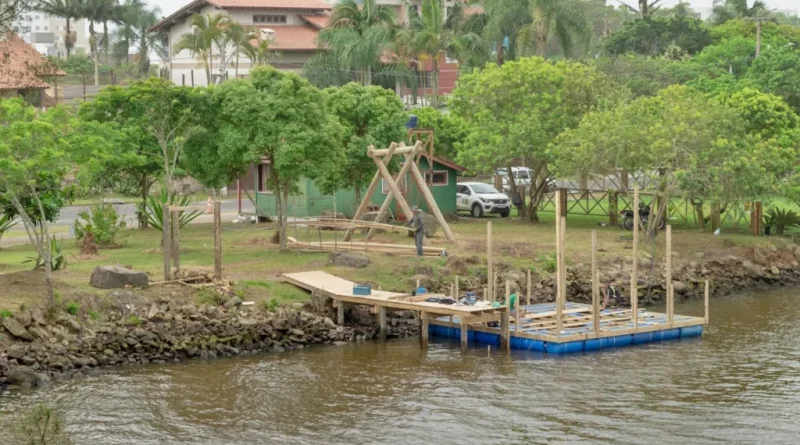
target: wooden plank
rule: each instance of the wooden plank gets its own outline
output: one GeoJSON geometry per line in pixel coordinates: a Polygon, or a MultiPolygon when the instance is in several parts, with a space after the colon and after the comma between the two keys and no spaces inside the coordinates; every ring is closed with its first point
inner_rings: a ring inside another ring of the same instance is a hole
{"type": "Polygon", "coordinates": [[[175,215],[171,217],[172,242],[171,251],[175,268],[176,274],[180,271],[180,219],[179,215],[175,215]]]}
{"type": "Polygon", "coordinates": [[[531,271],[529,268],[527,271],[527,291],[526,304],[529,305],[531,304],[531,288],[532,284],[531,275],[531,271]]]}
{"type": "Polygon", "coordinates": [[[171,256],[170,249],[172,242],[169,227],[170,229],[170,208],[167,204],[162,207],[162,245],[164,257],[164,281],[168,281],[172,279],[171,272],[171,256]]]}
{"type": "MultiPolygon", "coordinates": [[[[631,304],[631,308],[634,314],[638,314],[638,255],[639,219],[639,188],[635,186],[634,191],[633,216],[634,214],[633,235],[633,255],[631,279],[631,288],[630,292],[631,304]]],[[[634,329],[638,326],[638,316],[633,319],[634,329]]]]}
{"type": "Polygon", "coordinates": [[[337,323],[339,326],[343,326],[344,324],[345,313],[344,308],[344,302],[340,301],[336,301],[335,303],[337,307],[337,323]]]}
{"type": "MultiPolygon", "coordinates": [[[[406,147],[407,146],[402,145],[394,150],[392,154],[399,154],[416,153],[422,145],[421,141],[417,141],[415,145],[406,147]]],[[[392,153],[391,148],[387,149],[375,149],[372,145],[368,150],[368,156],[373,157],[385,157],[391,153],[392,153]]]]}
{"type": "Polygon", "coordinates": [[[429,326],[429,322],[428,315],[425,311],[420,312],[421,326],[420,333],[421,345],[424,350],[428,347],[429,326]]]}
{"type": "Polygon", "coordinates": [[[599,282],[597,266],[597,231],[593,230],[591,234],[592,249],[591,256],[592,291],[592,317],[593,331],[596,335],[599,331],[600,314],[599,305],[599,282]]]}
{"type": "Polygon", "coordinates": [[[174,212],[191,211],[205,211],[208,209],[208,205],[193,205],[189,206],[170,206],[169,208],[171,212],[176,213],[174,212]]]}
{"type": "Polygon", "coordinates": [[[221,229],[221,201],[215,201],[214,206],[214,247],[215,257],[214,274],[216,279],[221,279],[223,274],[222,267],[222,252],[221,229]]]}
{"type": "Polygon", "coordinates": [[[466,352],[468,345],[468,333],[469,329],[466,320],[469,318],[465,317],[461,317],[460,324],[460,334],[461,346],[462,352],[466,352]]]}
{"type": "Polygon", "coordinates": [[[510,287],[510,281],[506,279],[505,286],[505,302],[506,312],[501,315],[501,328],[503,333],[504,341],[504,348],[506,351],[510,351],[510,294],[511,296],[510,287]]]}
{"type": "Polygon", "coordinates": [[[564,192],[562,188],[557,191],[556,202],[555,222],[556,224],[556,261],[557,265],[556,278],[556,296],[555,301],[556,311],[556,329],[560,332],[562,325],[563,308],[561,300],[563,283],[562,278],[561,258],[562,254],[561,249],[561,215],[562,211],[561,206],[561,199],[560,194],[564,192]]]}
{"type": "MultiPolygon", "coordinates": [[[[407,219],[410,220],[413,216],[411,209],[401,192],[395,180],[390,173],[387,167],[383,162],[383,161],[377,158],[373,158],[381,174],[382,178],[389,188],[401,210],[407,219]]],[[[368,200],[371,195],[368,195],[367,198],[368,200]]],[[[389,199],[388,194],[386,199],[389,199]]]]}
{"type": "Polygon", "coordinates": [[[385,306],[379,306],[375,308],[378,313],[378,318],[380,329],[380,340],[386,340],[387,334],[387,321],[386,314],[387,316],[387,311],[385,306]]]}
{"type": "Polygon", "coordinates": [[[709,323],[709,281],[705,280],[704,286],[705,290],[704,295],[704,323],[707,324],[709,323]]]}
{"type": "MultiPolygon", "coordinates": [[[[366,192],[353,217],[353,220],[360,220],[366,212],[371,202],[371,198],[380,182],[381,174],[380,170],[376,172],[368,187],[366,192]]],[[[382,162],[387,165],[391,159],[392,155],[396,149],[397,145],[396,143],[392,142],[389,148],[389,155],[384,158],[382,162]]],[[[355,230],[356,229],[348,229],[343,239],[346,242],[350,241],[355,230]]],[[[371,145],[370,148],[374,148],[371,145]]]]}
{"type": "Polygon", "coordinates": [[[674,298],[674,290],[672,286],[673,282],[672,263],[672,229],[671,225],[667,225],[666,228],[666,286],[666,305],[667,323],[671,326],[674,319],[674,310],[673,306],[674,298]]]}
{"type": "Polygon", "coordinates": [[[455,299],[458,300],[460,296],[459,287],[459,278],[457,274],[455,278],[455,284],[454,282],[455,288],[455,299]]]}
{"type": "MultiPolygon", "coordinates": [[[[406,154],[404,164],[396,177],[399,178],[405,178],[412,164],[414,164],[416,156],[416,152],[411,152],[410,154],[406,154]]],[[[384,200],[374,221],[382,221],[388,211],[393,199],[393,195],[389,193],[384,200]]],[[[366,238],[369,239],[374,235],[374,229],[372,227],[367,234],[366,238]]],[[[408,228],[412,231],[416,229],[408,228]]]]}
{"type": "MultiPolygon", "coordinates": [[[[450,242],[455,242],[455,238],[447,222],[444,218],[442,213],[429,188],[416,163],[412,163],[410,170],[412,178],[414,178],[418,186],[418,191],[422,193],[424,199],[429,209],[433,214],[435,218],[440,225],[446,239],[450,242]]],[[[419,140],[417,143],[420,144],[419,140]]]]}
{"type": "Polygon", "coordinates": [[[494,281],[493,274],[493,266],[492,243],[492,222],[488,220],[487,225],[487,291],[490,296],[491,295],[489,302],[494,300],[493,294],[494,295],[493,285],[494,281]]]}

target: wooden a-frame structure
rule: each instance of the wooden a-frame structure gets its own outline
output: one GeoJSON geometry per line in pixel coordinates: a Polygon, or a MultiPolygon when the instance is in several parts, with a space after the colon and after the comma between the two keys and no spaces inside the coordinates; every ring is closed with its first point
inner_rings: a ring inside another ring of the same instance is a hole
{"type": "MultiPolygon", "coordinates": [[[[374,193],[382,178],[390,190],[383,203],[375,220],[379,222],[384,218],[393,199],[396,199],[401,210],[407,219],[411,219],[413,214],[397,183],[390,173],[387,167],[394,155],[404,155],[405,161],[396,178],[403,178],[410,173],[430,210],[440,225],[446,238],[450,242],[455,242],[455,238],[432,195],[424,178],[417,165],[417,159],[424,151],[423,142],[418,140],[414,146],[406,146],[402,141],[398,144],[393,142],[387,149],[375,149],[374,145],[367,148],[367,153],[376,163],[378,170],[372,180],[354,216],[353,220],[360,220],[367,212],[370,198],[374,193]]],[[[349,242],[355,229],[347,230],[344,240],[349,242]]],[[[368,237],[373,233],[371,228],[368,237]]]]}

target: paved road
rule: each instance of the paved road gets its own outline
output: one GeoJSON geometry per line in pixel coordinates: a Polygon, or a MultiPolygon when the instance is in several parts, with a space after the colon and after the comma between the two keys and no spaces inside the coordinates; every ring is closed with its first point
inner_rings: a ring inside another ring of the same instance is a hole
{"type": "MultiPolygon", "coordinates": [[[[50,227],[71,227],[77,218],[78,213],[89,208],[91,206],[71,206],[65,208],[60,212],[59,219],[50,227]]],[[[7,233],[21,234],[21,236],[4,236],[0,242],[0,247],[8,247],[18,245],[26,244],[30,241],[24,233],[24,228],[19,224],[7,233]]],[[[238,204],[236,200],[222,200],[221,204],[222,218],[223,222],[228,222],[234,219],[238,216],[238,204]]],[[[118,204],[114,206],[121,215],[123,215],[127,223],[128,227],[136,227],[137,223],[135,212],[137,207],[133,204],[118,204]]],[[[191,222],[194,223],[213,223],[213,215],[209,214],[204,214],[191,222]]],[[[252,212],[254,208],[248,200],[243,200],[242,205],[242,212],[252,212]]],[[[62,231],[55,235],[61,239],[68,239],[73,237],[70,231],[62,231]]],[[[205,202],[198,202],[191,205],[198,205],[205,204],[205,202]]]]}

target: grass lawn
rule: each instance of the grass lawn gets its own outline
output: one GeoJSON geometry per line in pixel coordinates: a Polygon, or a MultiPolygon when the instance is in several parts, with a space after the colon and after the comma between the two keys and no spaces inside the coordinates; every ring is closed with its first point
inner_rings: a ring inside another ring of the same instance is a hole
{"type": "MultiPolygon", "coordinates": [[[[307,293],[277,280],[281,273],[321,269],[358,282],[371,282],[387,290],[410,291],[414,267],[420,264],[430,265],[436,271],[445,265],[445,258],[419,258],[370,253],[371,264],[364,268],[352,269],[326,266],[328,253],[281,251],[269,241],[276,229],[271,225],[251,225],[223,224],[223,261],[225,276],[236,281],[235,289],[246,299],[260,302],[274,299],[283,305],[308,299],[307,293]]],[[[542,212],[540,224],[529,224],[515,219],[494,217],[478,219],[465,217],[450,225],[458,241],[448,246],[440,232],[432,241],[432,245],[446,247],[450,255],[485,257],[487,221],[493,221],[494,259],[544,274],[555,252],[553,213],[542,212]]],[[[82,256],[73,240],[64,240],[64,250],[69,262],[66,270],[55,272],[56,287],[63,300],[82,298],[108,298],[109,292],[92,288],[88,284],[90,272],[98,265],[121,264],[149,273],[152,281],[163,280],[163,256],[160,250],[161,232],[151,230],[129,230],[121,248],[100,250],[95,256],[82,256]]],[[[631,233],[616,227],[602,227],[597,224],[608,220],[605,216],[569,215],[567,227],[567,256],[569,264],[589,264],[591,230],[597,229],[601,260],[631,255],[631,233]]],[[[36,253],[28,244],[0,250],[0,309],[16,310],[20,305],[39,302],[43,300],[42,273],[29,271],[31,265],[23,262],[36,253]]],[[[770,238],[749,236],[747,229],[726,231],[720,237],[685,226],[674,226],[673,231],[673,249],[683,259],[690,259],[697,252],[704,252],[706,256],[740,254],[749,248],[769,243],[770,238]]],[[[181,268],[213,270],[213,230],[211,225],[193,224],[181,230],[181,268]]],[[[290,227],[287,234],[303,241],[334,240],[334,232],[290,227]]],[[[187,287],[168,285],[141,291],[144,295],[186,295],[187,287]]],[[[658,259],[664,255],[664,235],[660,234],[654,243],[642,242],[640,248],[658,259]]],[[[376,236],[375,241],[413,244],[412,239],[400,233],[384,233],[376,236]]],[[[352,244],[363,243],[364,236],[357,233],[352,244]]]]}

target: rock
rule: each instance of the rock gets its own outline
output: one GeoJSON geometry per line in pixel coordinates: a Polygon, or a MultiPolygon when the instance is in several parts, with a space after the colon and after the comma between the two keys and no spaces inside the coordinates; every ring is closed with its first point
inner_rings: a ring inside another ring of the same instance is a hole
{"type": "Polygon", "coordinates": [[[8,371],[6,377],[9,384],[30,388],[35,386],[38,380],[36,373],[31,369],[27,367],[16,367],[8,371]]]}
{"type": "Polygon", "coordinates": [[[44,325],[48,323],[47,322],[43,311],[41,307],[36,307],[31,311],[31,315],[32,321],[40,325],[44,325]]]}
{"type": "Polygon", "coordinates": [[[639,266],[643,268],[649,268],[652,264],[652,260],[649,258],[640,258],[638,264],[639,262],[639,266]]]}
{"type": "Polygon", "coordinates": [[[684,291],[687,289],[687,285],[684,283],[680,281],[673,281],[672,284],[674,291],[679,293],[684,291]]]}
{"type": "Polygon", "coordinates": [[[241,298],[236,297],[234,297],[225,302],[224,306],[227,310],[232,308],[241,306],[242,302],[241,298]]]}
{"type": "Polygon", "coordinates": [[[425,236],[428,237],[433,237],[438,230],[440,226],[438,222],[435,217],[427,213],[423,213],[424,226],[425,236]]]}
{"type": "Polygon", "coordinates": [[[20,311],[22,312],[15,313],[13,317],[16,320],[24,327],[26,327],[31,324],[31,316],[25,311],[20,311]]]}
{"type": "Polygon", "coordinates": [[[760,248],[756,248],[753,252],[753,257],[756,264],[763,265],[768,265],[768,261],[765,252],[760,248]]]}
{"type": "Polygon", "coordinates": [[[70,331],[77,333],[81,331],[82,330],[82,326],[75,320],[71,318],[66,318],[61,321],[63,325],[67,327],[70,331]]]}
{"type": "Polygon", "coordinates": [[[36,373],[35,375],[36,379],[35,383],[36,387],[44,387],[50,385],[52,382],[51,378],[45,373],[36,373]]]}
{"type": "Polygon", "coordinates": [[[33,336],[14,318],[3,318],[2,321],[2,326],[13,336],[25,340],[30,341],[34,340],[33,336]]]}
{"type": "Polygon", "coordinates": [[[464,276],[468,274],[468,264],[467,260],[457,256],[453,255],[448,257],[446,261],[446,266],[455,274],[464,276]]]}
{"type": "Polygon", "coordinates": [[[97,366],[97,362],[95,359],[88,357],[78,357],[72,361],[73,365],[77,366],[86,367],[92,367],[97,366]]]}
{"type": "Polygon", "coordinates": [[[356,252],[335,252],[330,254],[327,263],[327,265],[339,266],[357,268],[365,267],[370,263],[369,259],[365,254],[356,252]]]}
{"type": "Polygon", "coordinates": [[[794,256],[796,260],[800,261],[800,247],[798,247],[798,248],[794,250],[794,256]]]}
{"type": "Polygon", "coordinates": [[[769,244],[768,243],[767,248],[771,253],[776,253],[778,252],[778,248],[774,245],[773,244],[769,244]]]}
{"type": "Polygon", "coordinates": [[[736,244],[730,239],[727,238],[723,239],[723,246],[727,247],[729,248],[734,246],[736,244]]]}
{"type": "Polygon", "coordinates": [[[779,275],[780,273],[780,271],[778,267],[774,265],[772,265],[770,270],[773,275],[779,275]]]}
{"type": "Polygon", "coordinates": [[[21,359],[25,356],[26,352],[25,347],[19,344],[16,344],[9,347],[7,351],[7,357],[10,359],[21,359]]]}
{"type": "Polygon", "coordinates": [[[138,272],[124,267],[120,265],[115,265],[111,266],[98,266],[92,273],[90,279],[90,285],[97,288],[106,289],[124,288],[129,285],[136,287],[147,287],[149,283],[149,279],[146,273],[142,272],[138,272]]]}
{"type": "Polygon", "coordinates": [[[154,303],[155,304],[152,304],[148,312],[147,317],[148,319],[152,319],[154,317],[158,314],[159,310],[158,306],[154,303]]]}

